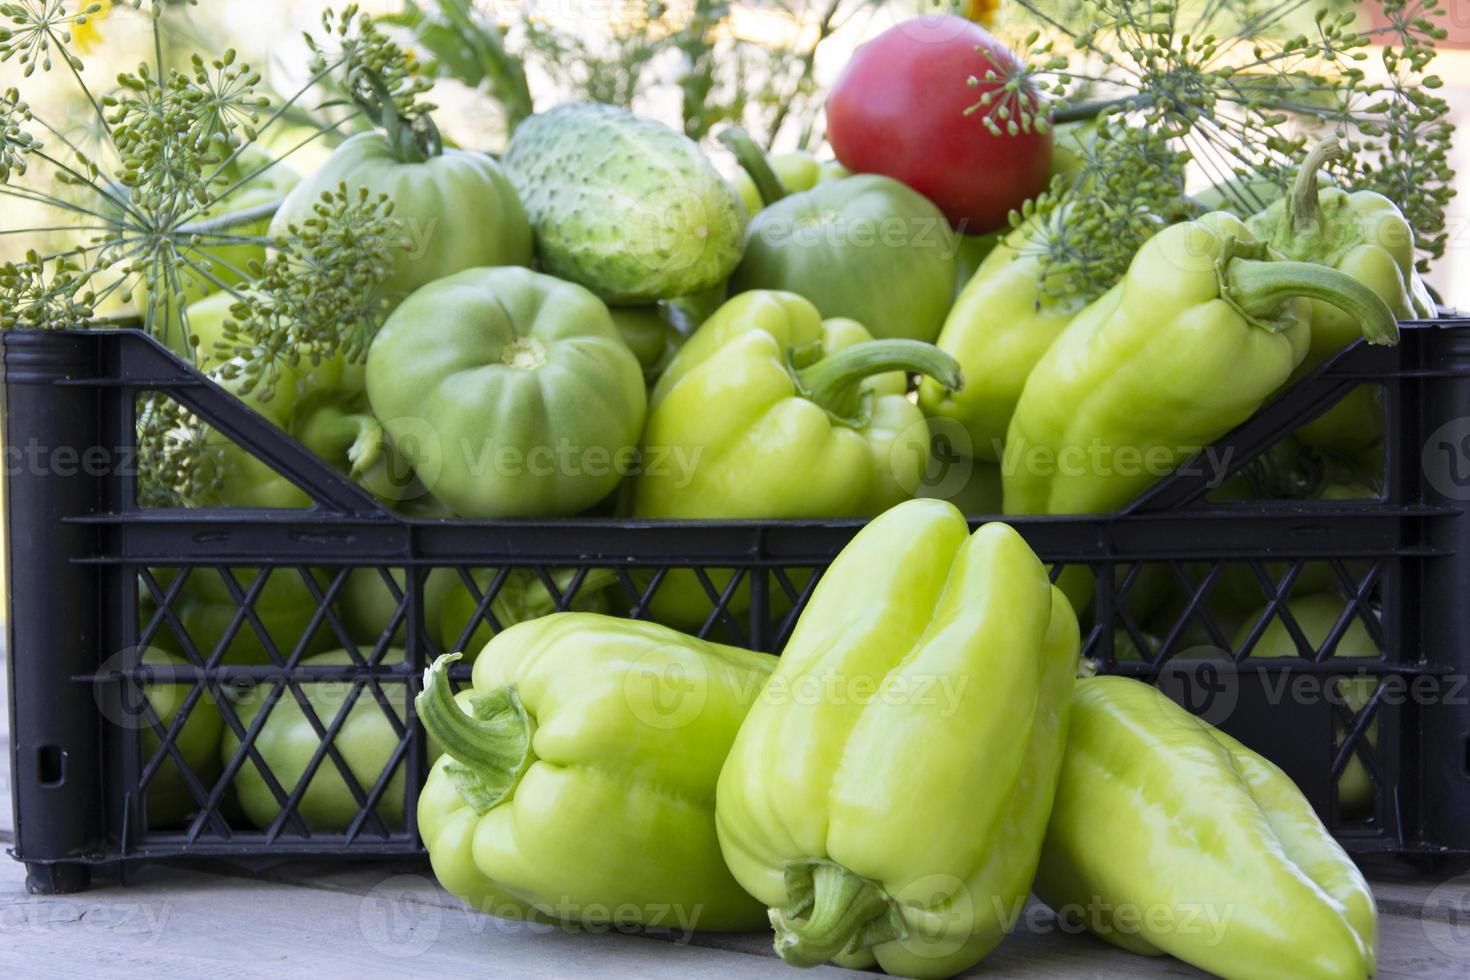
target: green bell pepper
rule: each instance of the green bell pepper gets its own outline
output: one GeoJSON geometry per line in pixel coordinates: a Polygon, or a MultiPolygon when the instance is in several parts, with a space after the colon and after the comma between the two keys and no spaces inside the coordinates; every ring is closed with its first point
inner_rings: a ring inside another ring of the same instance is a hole
{"type": "Polygon", "coordinates": [[[395,251],[378,292],[394,305],[423,285],[462,270],[486,266],[529,266],[533,253],[531,226],[518,196],[498,163],[487,154],[450,148],[417,146],[411,138],[396,142],[383,132],[357,133],[338,146],[323,165],[293,189],[271,223],[271,237],[285,235],[289,226],[311,219],[317,201],[344,185],[351,190],[364,189],[373,196],[386,195],[405,234],[402,246],[395,251]]]}
{"type": "Polygon", "coordinates": [[[1036,880],[1037,893],[1067,922],[1078,917],[1102,939],[1138,954],[1168,954],[1229,980],[1289,980],[1367,978],[1373,974],[1377,933],[1375,902],[1360,872],[1320,823],[1307,800],[1278,767],[1175,704],[1153,687],[1119,676],[1099,676],[1076,681],[1064,761],[1036,880]]]}
{"type": "MultiPolygon", "coordinates": [[[[301,683],[300,687],[325,731],[343,709],[349,712],[332,743],[365,795],[381,780],[401,739],[370,686],[354,684],[351,679],[354,661],[344,649],[302,659],[301,667],[344,667],[343,672],[326,674],[324,680],[301,683]],[[357,685],[362,688],[349,709],[345,703],[357,685]]],[[[288,796],[297,788],[322,741],[290,688],[268,681],[231,697],[239,720],[247,732],[270,701],[273,690],[281,691],[252,743],[269,771],[288,796]]],[[[355,821],[361,808],[329,753],[310,777],[296,810],[313,832],[342,832],[355,821]]],[[[247,756],[232,780],[237,798],[247,818],[258,828],[270,829],[282,810],[255,761],[247,756]]],[[[406,754],[397,760],[374,809],[391,828],[403,826],[406,754]]],[[[405,719],[405,684],[384,682],[381,686],[388,707],[401,722],[405,719]]],[[[228,767],[241,743],[232,728],[225,728],[218,748],[223,765],[228,767]]],[[[388,650],[382,658],[383,665],[402,661],[402,650],[388,650]]]]}
{"type": "MultiPolygon", "coordinates": [[[[919,483],[929,454],[927,425],[916,407],[892,388],[894,371],[937,375],[953,388],[963,384],[953,359],[927,344],[905,340],[842,342],[810,301],[789,293],[758,291],[733,297],[691,337],[654,389],[643,441],[645,465],[633,484],[632,512],[638,517],[731,519],[859,516],[874,514],[910,496],[919,483]],[[682,451],[690,462],[688,473],[653,465],[653,453],[682,451]],[[875,390],[870,379],[880,375],[888,388],[875,390]]],[[[859,335],[855,323],[839,324],[848,339],[859,335]]]]}
{"type": "MultiPolygon", "coordinates": [[[[929,460],[929,430],[920,410],[905,397],[905,370],[938,373],[956,387],[961,381],[951,358],[929,345],[907,340],[874,341],[855,321],[823,318],[809,301],[789,293],[755,290],[732,298],[690,338],[654,388],[643,444],[644,465],[630,486],[628,508],[635,517],[678,519],[810,518],[871,516],[912,496],[922,483],[929,460]]],[[[669,570],[651,604],[655,619],[681,628],[696,629],[710,614],[709,598],[692,570],[669,570]]],[[[737,615],[747,607],[748,592],[744,582],[726,607],[737,615]]],[[[718,570],[708,573],[717,590],[723,591],[732,573],[718,570]]]]}
{"type": "Polygon", "coordinates": [[[862,529],[822,577],[767,686],[742,727],[719,778],[716,815],[724,856],[737,881],[770,908],[777,952],[789,963],[805,967],[832,960],[854,968],[876,963],[891,974],[946,978],[976,963],[1002,939],[1028,895],[1060,762],[1079,645],[1076,616],[1021,537],[1005,524],[989,523],[971,535],[963,515],[944,501],[918,500],[893,508],[862,529]]]}
{"type": "MultiPolygon", "coordinates": [[[[206,791],[211,789],[220,772],[218,753],[222,720],[213,698],[206,688],[195,701],[173,741],[190,772],[206,791]]],[[[184,774],[172,756],[166,754],[148,784],[145,797],[148,827],[157,828],[181,823],[200,807],[188,787],[184,774]]],[[[165,731],[173,726],[193,685],[186,683],[158,683],[144,684],[143,695],[165,731]]],[[[142,739],[142,759],[144,766],[161,750],[162,742],[154,727],[140,718],[142,739]]],[[[139,657],[142,664],[152,666],[185,666],[189,661],[151,646],[139,657]]]]}
{"type": "Polygon", "coordinates": [[[375,337],[368,354],[367,389],[373,411],[405,458],[411,458],[421,483],[457,515],[475,518],[575,515],[611,494],[632,462],[645,415],[647,398],[641,367],[617,331],[605,305],[585,288],[524,269],[510,267],[466,270],[419,290],[395,310],[375,337]]]}
{"type": "Polygon", "coordinates": [[[931,378],[920,382],[919,401],[926,415],[952,419],[961,424],[970,444],[960,449],[979,460],[1000,460],[1007,429],[1029,373],[1084,303],[1055,298],[1043,288],[1041,257],[1025,247],[1038,232],[1034,221],[1009,233],[989,254],[959,296],[944,323],[936,345],[956,358],[968,382],[961,391],[953,391],[931,378]]]}
{"type": "Polygon", "coordinates": [[[957,244],[948,222],[933,203],[899,182],[880,175],[860,175],[820,183],[810,190],[782,198],[755,215],[746,232],[746,253],[731,280],[732,294],[753,290],[784,290],[809,299],[825,317],[854,318],[876,337],[934,341],[949,309],[954,288],[957,244]]]}
{"type": "MultiPolygon", "coordinates": [[[[1373,191],[1348,192],[1333,186],[1319,187],[1318,170],[1327,162],[1348,152],[1333,138],[1318,144],[1302,164],[1292,192],[1247,220],[1252,232],[1279,258],[1320,264],[1340,271],[1363,283],[1381,298],[1399,319],[1435,318],[1436,307],[1416,269],[1414,231],[1393,201],[1373,191]]],[[[1379,386],[1360,386],[1328,412],[1304,426],[1297,434],[1304,442],[1350,456],[1380,441],[1385,423],[1379,386]]],[[[1361,335],[1352,315],[1319,300],[1313,300],[1311,345],[1293,380],[1314,370],[1361,335]]]]}
{"type": "Polygon", "coordinates": [[[472,692],[458,701],[450,693],[446,667],[457,655],[442,656],[431,666],[415,704],[424,727],[446,750],[433,767],[418,803],[418,825],[438,878],[452,892],[482,911],[508,917],[540,917],[568,923],[673,924],[702,929],[753,929],[765,923],[764,909],[739,887],[722,860],[715,830],[715,787],[723,761],[737,730],[774,666],[775,657],[693,639],[654,624],[583,613],[562,613],[519,624],[497,635],[474,664],[472,692]]]}
{"type": "MultiPolygon", "coordinates": [[[[1282,619],[1274,616],[1249,653],[1251,658],[1314,657],[1337,625],[1347,608],[1344,600],[1334,594],[1318,593],[1292,599],[1287,604],[1287,609],[1301,631],[1309,647],[1300,651],[1282,619]]],[[[1349,761],[1337,781],[1339,807],[1346,816],[1360,817],[1371,813],[1374,795],[1373,783],[1361,759],[1355,754],[1349,761]]],[[[1382,655],[1361,619],[1355,614],[1336,642],[1331,656],[1335,659],[1378,659],[1382,655]]],[[[1360,712],[1372,696],[1378,683],[1370,675],[1339,679],[1337,696],[1354,712],[1360,712]]],[[[1235,638],[1236,650],[1243,649],[1251,628],[1265,617],[1267,608],[1263,607],[1249,617],[1235,638]]],[[[1379,724],[1375,719],[1364,733],[1369,746],[1376,748],[1379,724]]],[[[1341,723],[1334,726],[1340,740],[1345,732],[1341,723]]]]}
{"type": "Polygon", "coordinates": [[[1285,383],[1305,355],[1310,338],[1310,298],[1334,304],[1353,317],[1371,343],[1395,343],[1399,334],[1391,309],[1372,290],[1347,274],[1309,263],[1268,261],[1239,218],[1217,212],[1163,229],[1141,246],[1122,282],[1077,315],[1037,363],[1026,382],[1007,431],[1004,476],[1005,510],[1011,514],[1101,513],[1120,508],[1183,461],[1246,420],[1285,383]]]}

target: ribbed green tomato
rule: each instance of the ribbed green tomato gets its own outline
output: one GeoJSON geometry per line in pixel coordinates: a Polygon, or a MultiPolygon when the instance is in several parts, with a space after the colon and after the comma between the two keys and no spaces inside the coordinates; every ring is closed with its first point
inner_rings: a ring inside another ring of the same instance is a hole
{"type": "Polygon", "coordinates": [[[601,301],[585,288],[521,268],[470,269],[418,290],[391,315],[369,349],[366,384],[373,411],[405,458],[411,458],[421,483],[457,515],[480,518],[575,515],[609,496],[633,461],[647,403],[642,370],[601,301]]]}
{"type": "Polygon", "coordinates": [[[371,195],[385,194],[393,205],[393,216],[402,224],[404,245],[394,253],[390,268],[380,287],[382,295],[394,304],[430,281],[476,266],[529,265],[532,257],[531,229],[516,192],[496,161],[486,154],[454,149],[421,159],[403,159],[385,134],[371,132],[354,135],[337,148],[320,169],[299,184],[282,206],[271,226],[272,235],[285,235],[288,225],[310,219],[318,199],[344,185],[350,190],[365,188],[371,195]]]}

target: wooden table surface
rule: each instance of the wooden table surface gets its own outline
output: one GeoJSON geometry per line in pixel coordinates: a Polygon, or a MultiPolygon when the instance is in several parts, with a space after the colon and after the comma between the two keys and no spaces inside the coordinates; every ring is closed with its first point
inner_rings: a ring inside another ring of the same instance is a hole
{"type": "MultiPolygon", "coordinates": [[[[251,869],[215,862],[139,866],[130,872],[126,886],[104,880],[87,892],[62,896],[27,895],[23,865],[0,856],[0,977],[107,977],[155,979],[158,975],[252,977],[310,975],[317,980],[340,977],[536,977],[613,976],[723,980],[760,977],[858,975],[835,967],[798,974],[775,959],[768,934],[696,934],[685,936],[580,932],[511,922],[471,912],[441,889],[423,863],[337,863],[281,862],[251,869]]],[[[1390,860],[1367,867],[1379,903],[1382,945],[1377,976],[1383,980],[1470,978],[1470,875],[1420,875],[1390,860]]],[[[971,973],[984,977],[1111,980],[1206,976],[1176,960],[1133,956],[1089,936],[1064,932],[1045,908],[1035,905],[1022,916],[1017,931],[971,973]]],[[[0,679],[0,841],[8,847],[11,837],[7,705],[0,679]]]]}

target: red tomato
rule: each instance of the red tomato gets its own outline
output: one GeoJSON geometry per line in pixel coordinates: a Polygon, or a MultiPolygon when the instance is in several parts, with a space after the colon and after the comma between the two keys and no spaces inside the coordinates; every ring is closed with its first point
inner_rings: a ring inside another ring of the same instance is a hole
{"type": "Polygon", "coordinates": [[[852,171],[884,174],[904,183],[931,199],[957,228],[969,234],[981,234],[1007,225],[1008,214],[1046,187],[1052,149],[1052,135],[1029,128],[1008,136],[1004,119],[991,115],[1002,132],[993,135],[982,117],[1006,104],[1015,120],[1020,108],[1033,115],[1041,104],[1033,89],[1002,101],[1005,76],[1021,66],[1016,56],[979,25],[954,15],[907,20],[860,46],[833,88],[827,101],[828,137],[839,161],[852,171]],[[988,91],[995,91],[994,103],[965,114],[988,91]],[[995,70],[997,81],[984,80],[989,70],[995,70]]]}

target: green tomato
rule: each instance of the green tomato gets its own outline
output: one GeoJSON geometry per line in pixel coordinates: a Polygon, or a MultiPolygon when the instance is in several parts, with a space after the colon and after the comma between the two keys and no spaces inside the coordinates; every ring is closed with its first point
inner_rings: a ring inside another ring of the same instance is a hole
{"type": "Polygon", "coordinates": [[[642,368],[618,332],[606,307],[587,289],[523,268],[469,269],[419,290],[391,315],[369,349],[366,384],[373,411],[426,488],[459,516],[481,518],[575,515],[612,493],[632,460],[647,407],[642,368]]]}
{"type": "MultiPolygon", "coordinates": [[[[325,618],[313,629],[310,625],[318,607],[315,600],[294,568],[281,568],[273,571],[250,608],[282,658],[289,657],[310,629],[311,633],[303,648],[307,654],[324,650],[333,645],[333,633],[325,618]]],[[[231,628],[239,606],[218,573],[209,567],[193,571],[174,604],[176,615],[200,656],[211,658],[231,628]]],[[[268,664],[274,662],[259,632],[247,615],[229,637],[221,663],[228,664],[268,664]]],[[[154,642],[170,653],[182,654],[182,645],[167,625],[158,632],[154,642]]],[[[231,569],[242,593],[248,595],[259,573],[251,569],[231,569]]],[[[154,570],[163,588],[173,579],[173,571],[154,570]]],[[[325,571],[312,572],[323,594],[329,582],[325,571]]]]}
{"type": "Polygon", "coordinates": [[[273,236],[285,234],[288,226],[313,217],[313,207],[324,193],[334,193],[340,185],[387,196],[404,233],[403,245],[394,253],[380,293],[393,304],[427,283],[458,271],[481,266],[529,265],[532,257],[532,234],[524,209],[511,184],[496,161],[486,154],[454,149],[421,161],[399,159],[390,140],[380,132],[355,134],[336,149],[322,167],[296,187],[276,215],[270,229],[273,236]]]}
{"type": "Polygon", "coordinates": [[[680,314],[665,306],[614,307],[609,309],[612,319],[621,336],[641,365],[646,383],[653,385],[687,338],[674,321],[680,314]]]}
{"type": "MultiPolygon", "coordinates": [[[[288,796],[299,783],[322,742],[289,687],[281,692],[253,743],[266,766],[288,796]]],[[[363,685],[333,743],[356,781],[366,794],[379,781],[400,740],[371,687],[363,685]]],[[[345,831],[360,811],[356,800],[331,756],[326,754],[310,780],[297,810],[315,833],[345,831]]],[[[301,666],[344,666],[340,676],[299,685],[324,729],[331,726],[338,712],[344,709],[355,685],[350,682],[352,658],[344,651],[338,650],[304,659],[301,666]]],[[[262,830],[271,826],[281,809],[254,760],[247,758],[235,775],[234,786],[240,805],[251,822],[262,830]]],[[[375,809],[391,827],[401,827],[405,801],[404,776],[406,757],[399,760],[375,809]]],[[[236,713],[247,731],[268,701],[275,685],[267,681],[234,698],[236,713]]],[[[405,684],[385,683],[381,687],[388,706],[401,722],[404,718],[405,684]]],[[[226,728],[219,747],[221,761],[227,766],[241,744],[232,730],[226,728]]],[[[402,651],[386,651],[383,664],[402,662],[402,651]]]]}
{"type": "MultiPolygon", "coordinates": [[[[206,689],[195,701],[173,743],[192,774],[207,792],[220,774],[218,748],[223,722],[213,698],[206,689]]],[[[180,823],[198,809],[198,803],[188,787],[183,773],[171,755],[167,755],[146,788],[147,825],[154,828],[180,823]]],[[[193,686],[186,683],[155,683],[144,686],[143,695],[165,731],[172,726],[193,686]]],[[[145,766],[160,750],[162,742],[154,728],[140,717],[142,740],[142,759],[145,766]]],[[[187,660],[150,646],[140,657],[144,665],[185,665],[187,660]]]]}
{"type": "MultiPolygon", "coordinates": [[[[397,611],[400,600],[388,587],[378,569],[370,567],[360,567],[352,570],[338,595],[338,611],[349,634],[356,643],[372,647],[381,641],[397,611]]],[[[424,620],[430,638],[437,646],[439,652],[447,652],[447,647],[438,629],[445,598],[452,589],[464,590],[457,572],[451,568],[433,568],[426,575],[423,588],[424,620]]],[[[401,597],[405,586],[403,569],[389,569],[401,597]]],[[[389,640],[394,646],[402,646],[405,642],[404,626],[401,622],[389,640]]]]}
{"type": "Polygon", "coordinates": [[[954,290],[957,244],[952,229],[937,207],[915,191],[888,177],[866,174],[818,184],[812,190],[787,196],[755,217],[747,229],[747,253],[732,279],[732,294],[757,289],[790,291],[811,300],[824,318],[844,317],[856,320],[878,338],[907,338],[934,342],[950,307],[954,290]]]}

